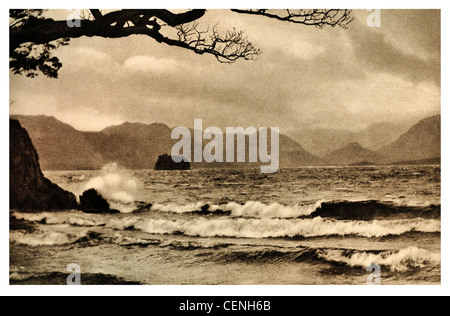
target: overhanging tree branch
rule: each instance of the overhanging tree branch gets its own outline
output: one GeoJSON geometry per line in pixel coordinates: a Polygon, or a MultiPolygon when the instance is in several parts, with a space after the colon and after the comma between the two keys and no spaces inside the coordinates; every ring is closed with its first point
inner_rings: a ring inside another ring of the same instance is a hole
{"type": "Polygon", "coordinates": [[[325,9],[303,9],[293,10],[287,9],[279,10],[257,9],[232,9],[233,12],[243,14],[263,16],[281,21],[318,27],[320,28],[327,26],[335,27],[337,26],[345,28],[355,19],[351,16],[352,10],[344,9],[345,10],[337,9],[333,9],[329,10],[325,9]]]}
{"type": "Polygon", "coordinates": [[[98,9],[90,9],[90,11],[94,18],[97,19],[101,18],[103,16],[100,10],[98,9]]]}
{"type": "MultiPolygon", "coordinates": [[[[215,25],[210,32],[209,26],[205,31],[200,31],[198,22],[205,14],[207,10],[201,9],[190,10],[180,13],[174,13],[169,10],[161,9],[134,9],[120,10],[104,13],[98,9],[89,9],[86,16],[73,21],[56,21],[52,19],[43,17],[42,10],[10,10],[10,68],[17,74],[25,73],[29,76],[35,76],[40,72],[50,77],[56,78],[58,71],[62,65],[56,57],[52,56],[52,51],[63,45],[67,45],[71,38],[88,37],[120,38],[135,35],[143,35],[152,38],[158,42],[190,50],[198,54],[211,54],[222,63],[233,63],[239,59],[252,60],[262,52],[244,37],[243,31],[238,31],[234,28],[221,34],[215,25]],[[173,38],[164,34],[163,29],[169,28],[176,31],[177,37],[173,38]]],[[[353,20],[350,10],[249,10],[234,9],[236,13],[256,15],[294,23],[323,27],[327,25],[345,27],[353,20]]]]}

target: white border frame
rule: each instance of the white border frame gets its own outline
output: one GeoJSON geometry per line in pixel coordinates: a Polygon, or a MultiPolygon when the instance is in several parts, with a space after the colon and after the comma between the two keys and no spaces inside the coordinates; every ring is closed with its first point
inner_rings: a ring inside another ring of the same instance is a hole
{"type": "MultiPolygon", "coordinates": [[[[5,154],[0,157],[1,163],[1,176],[0,181],[2,208],[0,212],[0,295],[21,295],[25,296],[42,295],[55,296],[104,295],[145,296],[181,296],[185,295],[200,296],[311,296],[319,295],[324,296],[344,295],[349,296],[359,295],[368,296],[443,295],[450,293],[450,283],[447,265],[449,261],[449,219],[445,207],[449,205],[450,176],[447,169],[449,147],[442,141],[442,188],[441,192],[442,218],[442,242],[441,265],[442,273],[441,286],[280,286],[93,286],[9,286],[9,202],[9,132],[9,68],[6,62],[9,58],[9,51],[4,47],[1,58],[2,62],[2,83],[1,88],[2,94],[0,147],[5,154]]],[[[303,1],[299,2],[279,0],[275,1],[242,1],[231,0],[224,3],[205,1],[179,1],[167,0],[158,5],[152,2],[152,7],[158,8],[199,8],[222,9],[226,8],[279,7],[295,8],[300,6],[308,8],[327,8],[336,7],[357,9],[361,8],[402,9],[441,9],[442,19],[442,27],[441,34],[449,34],[449,12],[450,2],[430,0],[426,1],[394,1],[390,0],[368,1],[361,3],[361,1],[303,1]]],[[[8,9],[13,8],[31,8],[38,7],[58,9],[70,9],[68,5],[61,6],[61,1],[20,1],[3,1],[1,13],[3,23],[0,32],[4,42],[8,41],[8,9]]],[[[112,8],[121,7],[126,3],[125,8],[143,7],[144,2],[132,0],[122,1],[92,1],[80,0],[73,3],[77,8],[86,7],[112,8]]],[[[446,106],[449,100],[449,92],[445,89],[441,89],[442,140],[450,133],[449,114],[446,106]]],[[[442,74],[442,86],[448,83],[449,64],[447,59],[443,59],[441,64],[442,74]]],[[[447,37],[441,36],[442,46],[442,56],[450,56],[447,37]]]]}

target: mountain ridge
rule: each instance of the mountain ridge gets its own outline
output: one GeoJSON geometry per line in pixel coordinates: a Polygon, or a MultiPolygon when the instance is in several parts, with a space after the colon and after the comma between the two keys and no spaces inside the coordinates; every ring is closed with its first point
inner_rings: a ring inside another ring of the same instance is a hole
{"type": "Polygon", "coordinates": [[[441,156],[441,115],[436,115],[431,117],[427,117],[411,127],[407,132],[403,134],[396,140],[390,144],[380,149],[378,153],[386,157],[386,162],[421,160],[436,158],[441,156]]]}
{"type": "Polygon", "coordinates": [[[338,129],[316,128],[301,128],[289,131],[286,134],[312,154],[324,157],[335,151],[355,142],[370,150],[376,151],[394,141],[411,127],[405,124],[397,124],[385,122],[380,122],[371,125],[364,129],[357,131],[350,131],[338,129]]]}
{"type": "Polygon", "coordinates": [[[364,162],[372,164],[378,164],[384,159],[378,153],[369,149],[365,148],[360,144],[356,142],[353,142],[340,149],[334,151],[325,157],[326,161],[333,165],[352,165],[364,162]]]}
{"type": "MultiPolygon", "coordinates": [[[[165,154],[170,154],[173,145],[179,141],[171,139],[171,130],[167,125],[160,123],[147,124],[126,122],[122,124],[108,127],[99,132],[85,132],[77,130],[71,126],[60,121],[53,117],[45,116],[35,116],[11,115],[10,117],[19,120],[28,131],[41,157],[41,165],[44,170],[66,170],[89,169],[100,169],[105,163],[116,162],[129,169],[153,169],[159,156],[165,154]]],[[[309,153],[297,143],[287,136],[280,134],[280,164],[287,167],[313,165],[318,165],[323,163],[322,159],[309,153]]],[[[236,163],[226,164],[218,163],[208,164],[204,162],[192,164],[196,168],[217,167],[244,167],[253,166],[253,163],[236,163]]],[[[204,145],[210,141],[204,140],[204,145]]],[[[271,137],[269,136],[269,147],[271,137]]]]}
{"type": "MultiPolygon", "coordinates": [[[[99,169],[106,163],[117,162],[129,169],[153,169],[159,156],[171,153],[172,146],[180,140],[171,140],[171,128],[162,123],[154,123],[150,124],[126,122],[119,125],[110,126],[98,132],[86,132],[77,130],[68,124],[62,122],[53,117],[41,115],[37,116],[11,115],[10,118],[19,120],[29,133],[41,158],[41,165],[43,170],[66,170],[99,169]]],[[[440,155],[440,114],[419,121],[389,144],[376,151],[369,148],[358,142],[349,142],[321,157],[311,153],[300,144],[288,136],[280,133],[280,167],[291,167],[335,165],[384,164],[397,164],[403,162],[434,162],[439,161],[440,155]]],[[[260,163],[204,163],[192,163],[193,168],[229,168],[254,167],[260,163]]],[[[203,140],[203,147],[211,141],[203,140]]],[[[223,134],[224,147],[227,134],[223,134]]],[[[386,126],[380,123],[375,129],[386,126]]],[[[268,148],[272,147],[268,136],[268,148]]],[[[245,160],[248,161],[248,146],[245,160]]],[[[191,137],[195,131],[190,128],[191,137]]],[[[248,135],[245,141],[248,145],[248,135]]]]}

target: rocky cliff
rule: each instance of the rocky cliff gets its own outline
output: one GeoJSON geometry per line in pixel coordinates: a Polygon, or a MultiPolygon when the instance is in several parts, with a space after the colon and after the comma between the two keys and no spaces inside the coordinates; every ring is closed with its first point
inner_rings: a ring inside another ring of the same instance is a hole
{"type": "Polygon", "coordinates": [[[44,176],[40,168],[39,159],[37,152],[31,141],[27,131],[23,128],[17,120],[10,120],[10,209],[29,211],[76,209],[77,205],[76,197],[71,193],[64,190],[54,184],[44,176]]]}

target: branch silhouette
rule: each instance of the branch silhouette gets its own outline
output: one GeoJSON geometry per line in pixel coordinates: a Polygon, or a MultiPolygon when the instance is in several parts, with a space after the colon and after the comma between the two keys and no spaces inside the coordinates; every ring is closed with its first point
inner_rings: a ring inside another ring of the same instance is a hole
{"type": "MultiPolygon", "coordinates": [[[[58,58],[52,55],[58,47],[70,44],[70,39],[84,37],[122,38],[134,35],[142,35],[150,37],[159,43],[186,49],[201,55],[205,54],[212,55],[221,63],[233,63],[240,59],[247,60],[254,60],[262,52],[250,42],[243,32],[234,28],[221,33],[217,25],[201,30],[199,21],[206,13],[206,9],[198,9],[190,10],[180,13],[175,13],[165,9],[128,9],[103,12],[99,9],[92,9],[82,10],[75,19],[58,21],[44,17],[44,10],[15,10],[10,10],[10,69],[16,74],[24,74],[30,77],[34,77],[40,73],[52,78],[58,78],[58,72],[62,65],[58,58]],[[164,35],[166,29],[176,31],[176,36],[170,36],[164,35]]],[[[231,11],[240,14],[256,15],[277,20],[320,27],[329,26],[340,26],[346,28],[353,20],[350,10],[268,10],[264,9],[250,10],[232,9],[231,11]]]]}

